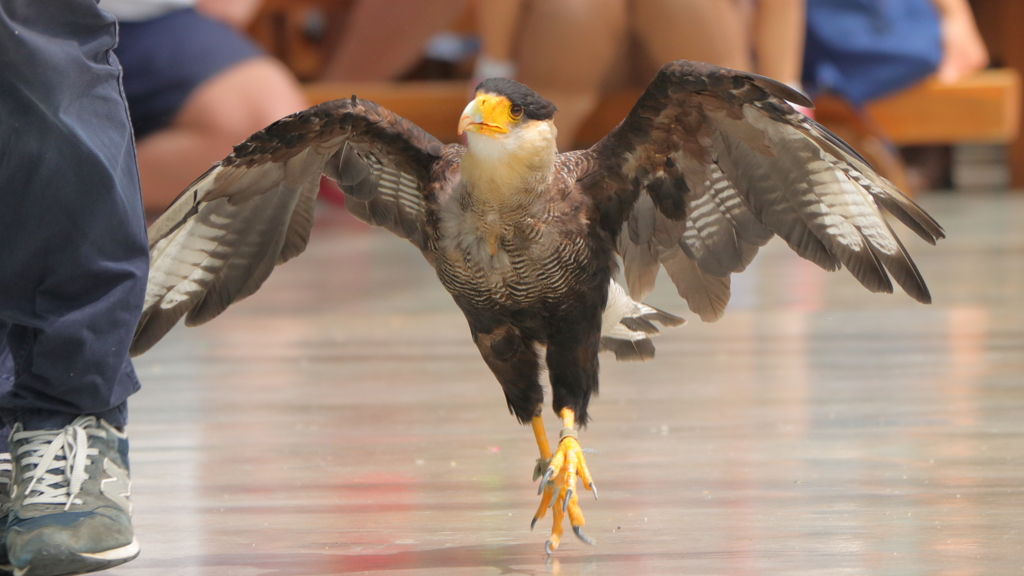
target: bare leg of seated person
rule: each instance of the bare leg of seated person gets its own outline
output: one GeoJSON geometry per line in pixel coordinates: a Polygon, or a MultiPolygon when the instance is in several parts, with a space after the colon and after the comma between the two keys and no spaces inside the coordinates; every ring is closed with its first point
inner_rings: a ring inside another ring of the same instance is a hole
{"type": "Polygon", "coordinates": [[[603,89],[613,71],[613,65],[627,47],[627,32],[636,38],[648,57],[651,70],[644,76],[648,78],[663,64],[681,58],[705,61],[737,69],[750,70],[752,66],[748,19],[743,1],[721,0],[602,0],[597,7],[594,2],[581,0],[532,2],[524,12],[517,61],[520,80],[543,94],[557,106],[558,145],[561,150],[570,149],[580,128],[599,104],[603,89]]]}
{"type": "Polygon", "coordinates": [[[144,202],[147,212],[160,212],[196,178],[216,162],[229,154],[233,146],[274,121],[308,106],[300,87],[289,71],[277,60],[267,57],[257,57],[240,62],[202,83],[190,94],[170,125],[137,141],[137,156],[144,202]]]}
{"type": "Polygon", "coordinates": [[[625,46],[626,0],[574,0],[552,1],[531,1],[521,15],[522,29],[517,51],[518,79],[557,105],[558,147],[562,151],[571,149],[577,133],[599,102],[602,87],[617,55],[625,46]]]}
{"type": "Polygon", "coordinates": [[[326,80],[343,81],[381,81],[395,79],[413,67],[422,55],[425,44],[435,34],[442,31],[460,16],[465,9],[466,0],[359,0],[348,15],[343,36],[327,64],[321,78],[326,80]]]}
{"type": "Polygon", "coordinates": [[[753,71],[752,45],[744,2],[737,0],[718,0],[711,2],[704,0],[637,0],[631,3],[630,20],[632,24],[631,31],[637,37],[656,69],[668,62],[680,59],[696,60],[739,70],[753,71]]]}
{"type": "Polygon", "coordinates": [[[757,60],[757,72],[795,86],[799,85],[803,61],[806,19],[805,0],[759,0],[754,19],[754,32],[755,52],[757,60]]]}

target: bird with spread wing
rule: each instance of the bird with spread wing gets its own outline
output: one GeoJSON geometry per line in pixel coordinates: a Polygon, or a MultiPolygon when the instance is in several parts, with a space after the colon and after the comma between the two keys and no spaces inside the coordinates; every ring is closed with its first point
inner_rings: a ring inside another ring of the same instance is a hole
{"type": "Polygon", "coordinates": [[[468,320],[472,340],[502,387],[510,410],[521,423],[531,423],[540,452],[534,478],[540,477],[541,502],[533,523],[552,509],[553,528],[545,546],[549,554],[559,545],[565,515],[577,535],[586,542],[576,483],[598,495],[576,435],[587,424],[589,398],[598,391],[598,352],[610,349],[620,360],[652,358],[655,323],[674,327],[684,320],[639,302],[649,293],[662,266],[692,311],[708,322],[720,318],[730,297],[730,274],[742,271],[774,234],[779,236],[798,254],[830,272],[845,266],[868,291],[892,293],[894,281],[915,300],[930,303],[930,294],[918,270],[883,215],[886,210],[930,244],[945,236],[941,227],[841,140],[788,104],[812,105],[802,94],[768,78],[696,62],[677,61],[663,66],[626,118],[588,151],[556,152],[555,106],[522,84],[501,78],[482,81],[458,123],[468,145],[445,145],[406,120],[369,101],[353,98],[326,102],[280,120],[249,138],[189,187],[150,228],[151,269],[144,309],[133,343],[133,355],[147,351],[184,316],[187,325],[202,324],[258,289],[275,266],[301,253],[307,246],[321,174],[335,180],[345,194],[347,209],[358,218],[407,239],[421,251],[468,320]],[[541,417],[544,398],[540,378],[547,368],[552,406],[564,424],[552,453],[541,417]],[[615,281],[620,262],[625,289],[615,281]]]}

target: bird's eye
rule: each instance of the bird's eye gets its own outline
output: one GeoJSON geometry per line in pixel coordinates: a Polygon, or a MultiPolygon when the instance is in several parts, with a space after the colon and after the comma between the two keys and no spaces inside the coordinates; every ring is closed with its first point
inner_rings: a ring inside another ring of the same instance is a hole
{"type": "Polygon", "coordinates": [[[518,119],[523,116],[524,110],[522,106],[517,105],[513,105],[510,109],[510,114],[513,119],[518,119]]]}

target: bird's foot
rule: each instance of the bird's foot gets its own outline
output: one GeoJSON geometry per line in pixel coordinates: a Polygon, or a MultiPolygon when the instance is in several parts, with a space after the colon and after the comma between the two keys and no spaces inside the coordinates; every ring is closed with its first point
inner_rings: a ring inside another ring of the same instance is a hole
{"type": "MultiPolygon", "coordinates": [[[[576,437],[576,433],[571,425],[562,429],[560,441],[557,449],[548,462],[540,484],[539,493],[543,498],[531,524],[531,528],[546,514],[546,510],[551,507],[553,515],[553,526],[551,535],[545,544],[545,550],[549,555],[558,547],[563,531],[563,519],[568,514],[570,524],[577,537],[589,544],[594,544],[593,540],[586,536],[582,531],[585,521],[578,502],[577,480],[581,480],[585,489],[592,491],[596,500],[597,492],[593,479],[587,467],[582,449],[576,437]]],[[[535,471],[536,475],[545,459],[541,458],[535,471]]]]}

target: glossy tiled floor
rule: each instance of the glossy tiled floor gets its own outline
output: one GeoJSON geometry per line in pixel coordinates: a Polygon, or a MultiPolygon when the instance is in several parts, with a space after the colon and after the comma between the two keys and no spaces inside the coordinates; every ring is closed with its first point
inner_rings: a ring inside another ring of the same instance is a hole
{"type": "Polygon", "coordinates": [[[122,575],[277,575],[364,574],[413,575],[544,574],[874,574],[983,575],[1024,573],[1024,196],[926,196],[922,201],[946,227],[950,238],[934,248],[903,234],[934,294],[935,305],[921,306],[904,295],[870,295],[845,273],[827,275],[773,242],[735,283],[733,304],[723,320],[709,326],[693,319],[666,281],[649,301],[691,318],[690,324],[661,335],[656,362],[623,365],[604,357],[603,393],[593,405],[593,425],[581,435],[602,499],[581,500],[595,548],[568,537],[551,561],[543,553],[548,521],[529,531],[537,490],[530,480],[536,450],[531,435],[508,414],[499,388],[478,356],[462,317],[413,247],[382,232],[368,231],[332,208],[323,210],[308,253],[279,269],[262,291],[204,328],[179,328],[137,363],[146,388],[133,400],[131,425],[136,527],[144,550],[139,560],[111,572],[122,575]]]}

